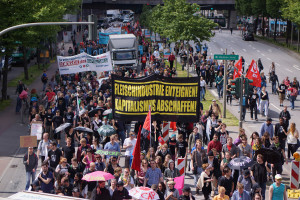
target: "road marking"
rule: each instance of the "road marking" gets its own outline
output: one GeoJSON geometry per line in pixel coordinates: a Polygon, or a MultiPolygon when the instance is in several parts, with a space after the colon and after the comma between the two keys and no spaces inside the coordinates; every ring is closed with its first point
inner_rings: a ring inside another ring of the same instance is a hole
{"type": "Polygon", "coordinates": [[[244,52],[246,52],[246,49],[243,49],[244,52]]]}
{"type": "Polygon", "coordinates": [[[216,91],[212,90],[210,90],[213,95],[213,96],[218,97],[218,93],[217,95],[216,91]]]}
{"type": "Polygon", "coordinates": [[[213,55],[212,51],[210,54],[213,55]]]}
{"type": "Polygon", "coordinates": [[[236,43],[232,40],[231,41],[232,43],[236,43]]]}
{"type": "Polygon", "coordinates": [[[293,72],[289,69],[286,68],[284,69],[290,72],[293,72]]]}
{"type": "Polygon", "coordinates": [[[265,54],[260,54],[263,56],[265,56],[265,54]]]}
{"type": "Polygon", "coordinates": [[[222,47],[220,50],[223,51],[222,47]]]}
{"type": "Polygon", "coordinates": [[[260,51],[261,50],[257,50],[258,54],[260,51]]]}
{"type": "Polygon", "coordinates": [[[271,61],[270,57],[269,59],[268,57],[267,59],[271,61]]]}
{"type": "Polygon", "coordinates": [[[281,65],[278,63],[274,63],[279,66],[281,65]]]}
{"type": "Polygon", "coordinates": [[[298,70],[300,70],[299,66],[295,65],[293,65],[294,68],[298,70]]]}
{"type": "Polygon", "coordinates": [[[283,111],[281,109],[276,106],[272,103],[270,104],[278,110],[279,111],[283,111]]]}
{"type": "Polygon", "coordinates": [[[267,50],[271,53],[273,51],[270,49],[267,50]]]}

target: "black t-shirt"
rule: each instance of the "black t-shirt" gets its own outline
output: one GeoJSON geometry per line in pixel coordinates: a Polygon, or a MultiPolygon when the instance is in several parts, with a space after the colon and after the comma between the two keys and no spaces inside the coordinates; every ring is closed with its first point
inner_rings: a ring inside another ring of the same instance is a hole
{"type": "Polygon", "coordinates": [[[186,148],[188,147],[188,143],[186,141],[182,141],[182,142],[177,141],[176,143],[176,147],[178,152],[178,157],[185,157],[186,153],[186,148]]]}
{"type": "Polygon", "coordinates": [[[46,113],[44,117],[46,120],[46,124],[47,126],[51,126],[52,122],[53,114],[52,113],[48,114],[50,113],[46,113]]]}
{"type": "Polygon", "coordinates": [[[218,184],[219,186],[223,186],[226,190],[225,194],[229,196],[230,198],[230,194],[232,190],[233,179],[230,175],[230,177],[228,180],[225,176],[221,176],[218,180],[218,184]]]}
{"type": "Polygon", "coordinates": [[[285,84],[280,84],[279,87],[280,91],[281,90],[283,91],[278,93],[286,94],[285,93],[285,91],[287,88],[285,84]]]}
{"type": "Polygon", "coordinates": [[[64,157],[67,158],[67,162],[70,164],[71,162],[72,157],[73,159],[73,155],[75,152],[75,148],[71,146],[70,147],[66,146],[65,145],[62,149],[62,150],[64,153],[64,157]]]}
{"type": "Polygon", "coordinates": [[[253,174],[255,182],[260,183],[258,184],[267,182],[267,171],[266,167],[264,163],[260,164],[259,163],[255,163],[251,168],[251,171],[253,171],[253,174]]]}
{"type": "Polygon", "coordinates": [[[73,185],[72,187],[71,183],[68,187],[64,186],[62,186],[62,193],[66,196],[72,196],[73,185]]]}
{"type": "Polygon", "coordinates": [[[74,115],[74,113],[73,112],[69,112],[64,115],[65,121],[67,123],[73,123],[74,115]]]}
{"type": "Polygon", "coordinates": [[[268,94],[268,92],[266,90],[265,93],[267,95],[264,96],[263,92],[260,93],[261,99],[262,100],[268,100],[269,99],[268,94]]]}
{"type": "Polygon", "coordinates": [[[175,151],[176,145],[177,143],[175,138],[175,140],[169,139],[168,143],[167,141],[170,151],[171,155],[175,155],[175,151]]]}
{"type": "Polygon", "coordinates": [[[56,128],[62,124],[63,124],[63,118],[60,116],[54,116],[52,119],[53,125],[54,123],[54,128],[56,128]]]}
{"type": "Polygon", "coordinates": [[[60,161],[60,157],[61,159],[62,154],[61,150],[57,148],[55,151],[51,150],[48,152],[48,156],[50,159],[50,167],[54,168],[55,169],[59,163],[60,161]]]}
{"type": "Polygon", "coordinates": [[[258,98],[259,100],[259,98],[258,94],[251,94],[251,96],[250,94],[248,98],[250,102],[250,105],[254,106],[254,104],[255,106],[258,98]]]}

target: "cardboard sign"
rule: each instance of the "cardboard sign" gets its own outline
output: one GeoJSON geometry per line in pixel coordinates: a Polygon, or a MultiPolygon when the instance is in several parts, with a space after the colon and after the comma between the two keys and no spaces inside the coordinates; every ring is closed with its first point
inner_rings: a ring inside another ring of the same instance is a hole
{"type": "Polygon", "coordinates": [[[32,147],[37,147],[37,136],[20,136],[20,146],[21,148],[32,147]]]}
{"type": "Polygon", "coordinates": [[[30,135],[33,136],[37,136],[37,140],[41,140],[42,139],[42,135],[43,131],[42,122],[33,122],[31,126],[31,131],[30,135]]]}

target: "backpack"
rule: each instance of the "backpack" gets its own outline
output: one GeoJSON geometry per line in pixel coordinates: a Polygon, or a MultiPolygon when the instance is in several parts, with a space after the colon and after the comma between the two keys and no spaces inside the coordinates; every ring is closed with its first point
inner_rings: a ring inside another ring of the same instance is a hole
{"type": "Polygon", "coordinates": [[[294,96],[296,97],[298,93],[298,90],[295,88],[293,88],[291,94],[289,95],[294,96]]]}

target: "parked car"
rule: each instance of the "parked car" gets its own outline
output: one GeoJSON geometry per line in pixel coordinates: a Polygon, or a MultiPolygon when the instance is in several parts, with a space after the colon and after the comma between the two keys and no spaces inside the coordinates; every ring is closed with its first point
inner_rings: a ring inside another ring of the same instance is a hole
{"type": "Polygon", "coordinates": [[[248,41],[254,41],[254,34],[251,32],[248,32],[244,33],[244,34],[242,38],[243,40],[248,41]]]}

